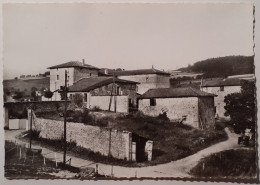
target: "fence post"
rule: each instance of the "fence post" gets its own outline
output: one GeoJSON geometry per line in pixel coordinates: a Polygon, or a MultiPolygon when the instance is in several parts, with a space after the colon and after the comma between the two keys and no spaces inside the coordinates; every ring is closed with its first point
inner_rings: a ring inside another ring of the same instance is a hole
{"type": "Polygon", "coordinates": [[[56,152],[54,154],[56,166],[57,168],[57,163],[56,152]]]}
{"type": "Polygon", "coordinates": [[[111,173],[111,177],[113,177],[113,166],[112,164],[111,173]]]}
{"type": "Polygon", "coordinates": [[[20,153],[19,151],[20,156],[20,160],[22,157],[21,146],[20,148],[20,153]]]}
{"type": "Polygon", "coordinates": [[[98,176],[98,164],[96,164],[96,173],[98,176]]]}

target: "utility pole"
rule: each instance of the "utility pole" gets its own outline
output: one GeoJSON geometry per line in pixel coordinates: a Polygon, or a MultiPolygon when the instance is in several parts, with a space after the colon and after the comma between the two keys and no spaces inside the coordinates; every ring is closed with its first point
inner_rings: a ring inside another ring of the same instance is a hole
{"type": "Polygon", "coordinates": [[[65,70],[65,85],[64,89],[65,97],[65,101],[64,116],[64,149],[63,162],[64,168],[66,165],[66,151],[67,147],[66,136],[66,129],[67,115],[66,116],[67,112],[67,70],[65,70]]]}
{"type": "Polygon", "coordinates": [[[31,104],[31,109],[30,114],[31,112],[30,117],[30,149],[31,151],[32,139],[32,126],[33,114],[32,116],[33,113],[32,106],[31,104]]]}
{"type": "Polygon", "coordinates": [[[111,106],[113,94],[114,88],[114,71],[113,73],[113,83],[111,93],[109,104],[109,112],[111,110],[111,106]]]}

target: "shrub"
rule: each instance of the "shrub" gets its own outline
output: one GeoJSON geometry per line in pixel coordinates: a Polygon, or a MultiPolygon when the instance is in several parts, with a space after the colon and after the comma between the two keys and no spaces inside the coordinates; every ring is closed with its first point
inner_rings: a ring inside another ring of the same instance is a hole
{"type": "Polygon", "coordinates": [[[222,130],[226,127],[226,123],[222,122],[216,122],[215,125],[215,129],[218,130],[222,130]]]}
{"type": "Polygon", "coordinates": [[[83,95],[79,94],[75,94],[73,98],[73,102],[77,107],[81,108],[83,105],[83,95]]]}
{"type": "Polygon", "coordinates": [[[161,113],[156,117],[161,120],[169,121],[169,118],[167,116],[167,112],[163,112],[161,115],[161,113]]]}
{"type": "Polygon", "coordinates": [[[50,99],[48,98],[52,98],[53,94],[54,93],[50,91],[46,91],[44,94],[44,97],[50,99]]]}

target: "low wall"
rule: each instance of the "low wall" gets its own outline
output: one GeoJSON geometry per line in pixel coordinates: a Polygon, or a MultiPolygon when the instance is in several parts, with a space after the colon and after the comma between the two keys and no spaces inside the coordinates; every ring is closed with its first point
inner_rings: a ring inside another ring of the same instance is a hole
{"type": "Polygon", "coordinates": [[[9,126],[8,126],[10,130],[17,129],[17,130],[20,129],[25,130],[27,128],[28,122],[26,119],[9,119],[9,126]]]}
{"type": "MultiPolygon", "coordinates": [[[[105,156],[109,156],[110,155],[116,158],[120,159],[131,160],[130,154],[131,156],[130,146],[132,143],[132,133],[125,131],[121,131],[105,128],[93,126],[85,125],[83,123],[79,123],[67,122],[67,135],[66,137],[68,142],[74,141],[79,146],[81,146],[95,152],[98,152],[105,156]]],[[[61,139],[63,136],[63,130],[64,122],[60,121],[44,119],[36,118],[34,115],[33,124],[33,129],[39,131],[40,131],[40,137],[50,139],[61,139]]]]}
{"type": "Polygon", "coordinates": [[[111,105],[110,110],[113,111],[115,110],[115,104],[116,106],[116,112],[127,113],[128,113],[129,108],[128,105],[128,96],[112,96],[112,99],[111,96],[91,96],[89,101],[90,101],[89,105],[91,109],[92,108],[97,107],[101,109],[102,110],[109,110],[109,105],[111,100],[111,105]]]}

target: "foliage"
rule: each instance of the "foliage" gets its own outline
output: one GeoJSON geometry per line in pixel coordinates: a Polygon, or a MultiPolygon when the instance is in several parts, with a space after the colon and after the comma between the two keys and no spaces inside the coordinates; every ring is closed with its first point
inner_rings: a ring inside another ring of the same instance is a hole
{"type": "Polygon", "coordinates": [[[213,58],[197,62],[192,65],[187,66],[189,67],[178,69],[182,71],[193,72],[204,73],[204,78],[221,77],[225,77],[230,75],[245,74],[254,73],[254,57],[252,56],[227,56],[225,57],[213,58]]]}
{"type": "Polygon", "coordinates": [[[76,106],[80,108],[83,106],[83,95],[81,94],[75,94],[73,97],[73,104],[74,102],[76,106]]]}
{"type": "Polygon", "coordinates": [[[231,177],[255,177],[256,175],[256,154],[255,150],[250,150],[241,149],[237,150],[229,150],[222,152],[217,153],[203,159],[192,169],[190,173],[198,177],[226,177],[224,178],[231,177]]]}
{"type": "Polygon", "coordinates": [[[49,91],[45,91],[44,96],[44,97],[50,99],[48,98],[52,98],[53,94],[53,92],[52,92],[48,90],[49,91]]]}
{"type": "Polygon", "coordinates": [[[238,133],[242,132],[247,128],[251,128],[249,129],[255,130],[256,116],[255,92],[255,84],[254,82],[246,81],[242,81],[241,93],[233,93],[226,96],[224,100],[226,104],[225,109],[226,109],[225,116],[230,116],[231,120],[230,123],[234,128],[235,132],[238,133]]]}
{"type": "Polygon", "coordinates": [[[15,95],[13,98],[17,100],[18,99],[22,98],[23,96],[23,92],[17,91],[16,90],[15,95]]]}

